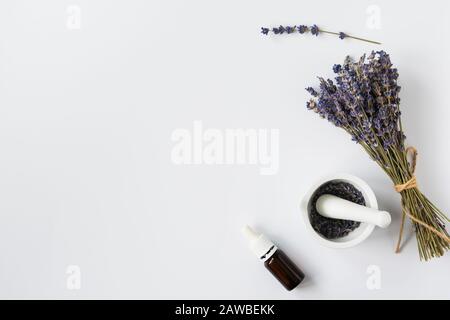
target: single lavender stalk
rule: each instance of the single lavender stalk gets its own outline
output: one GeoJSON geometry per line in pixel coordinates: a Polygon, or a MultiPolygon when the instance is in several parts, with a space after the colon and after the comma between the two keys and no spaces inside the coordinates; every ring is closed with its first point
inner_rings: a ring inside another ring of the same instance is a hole
{"type": "Polygon", "coordinates": [[[317,36],[321,33],[331,34],[338,36],[342,40],[346,38],[349,38],[370,43],[379,45],[382,43],[375,41],[366,39],[349,35],[343,32],[334,32],[321,29],[315,24],[309,27],[305,25],[293,26],[284,26],[280,25],[279,27],[270,28],[264,27],[261,28],[261,34],[267,35],[270,33],[277,34],[275,35],[286,33],[290,34],[297,32],[301,34],[308,33],[308,32],[313,35],[317,36]]]}

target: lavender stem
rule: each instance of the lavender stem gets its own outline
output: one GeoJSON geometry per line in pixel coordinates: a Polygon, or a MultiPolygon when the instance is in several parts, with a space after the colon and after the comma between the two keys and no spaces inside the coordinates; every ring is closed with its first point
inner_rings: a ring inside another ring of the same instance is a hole
{"type": "MultiPolygon", "coordinates": [[[[351,38],[357,40],[363,41],[374,44],[381,45],[381,43],[379,42],[366,39],[353,36],[349,35],[346,35],[346,37],[351,38]]],[[[336,32],[329,31],[320,29],[320,32],[324,33],[331,34],[339,36],[340,34],[336,32]]]]}

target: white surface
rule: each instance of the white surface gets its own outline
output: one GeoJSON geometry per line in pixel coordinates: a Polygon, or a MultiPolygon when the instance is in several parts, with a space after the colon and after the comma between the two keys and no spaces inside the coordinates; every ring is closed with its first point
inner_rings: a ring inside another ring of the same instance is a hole
{"type": "Polygon", "coordinates": [[[375,48],[371,45],[324,35],[320,38],[289,36],[266,38],[259,34],[260,26],[283,24],[316,23],[323,28],[342,31],[384,42],[382,48],[389,52],[400,73],[403,118],[408,140],[420,151],[417,176],[421,189],[445,212],[449,212],[448,183],[450,176],[448,140],[450,136],[448,94],[450,86],[449,1],[255,1],[110,0],[34,1],[5,0],[0,3],[0,253],[0,298],[276,298],[284,299],[345,298],[450,298],[449,255],[428,263],[419,263],[414,236],[399,255],[393,254],[400,220],[399,198],[385,175],[349,137],[304,108],[308,97],[303,88],[317,82],[317,75],[331,76],[331,66],[349,54],[356,56],[375,48]],[[309,185],[322,175],[346,170],[366,180],[375,189],[380,207],[394,213],[390,229],[376,229],[362,245],[346,250],[327,249],[314,241],[300,223],[299,200],[309,185]],[[261,175],[256,165],[175,165],[171,160],[172,134],[178,127],[192,130],[193,120],[200,120],[204,127],[222,130],[229,128],[279,129],[279,169],[276,175],[261,175]],[[305,271],[308,281],[292,292],[287,292],[249,251],[239,228],[248,223],[267,235],[305,271]],[[68,291],[66,269],[73,264],[81,270],[81,289],[68,291]],[[378,5],[381,10],[381,30],[366,27],[368,5],[378,5]],[[66,27],[69,4],[81,8],[81,29],[73,30],[66,27]],[[381,271],[381,289],[369,290],[366,285],[370,270],[381,271]]]}

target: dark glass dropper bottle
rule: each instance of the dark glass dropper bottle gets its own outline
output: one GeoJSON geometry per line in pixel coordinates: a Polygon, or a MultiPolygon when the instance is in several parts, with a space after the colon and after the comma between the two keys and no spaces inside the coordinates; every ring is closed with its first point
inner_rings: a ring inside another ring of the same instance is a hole
{"type": "Polygon", "coordinates": [[[268,239],[263,235],[256,232],[248,226],[247,226],[242,229],[244,234],[250,242],[250,248],[261,261],[263,261],[265,266],[280,283],[282,283],[285,288],[290,291],[299,285],[305,277],[302,271],[291,261],[287,255],[268,239]]]}

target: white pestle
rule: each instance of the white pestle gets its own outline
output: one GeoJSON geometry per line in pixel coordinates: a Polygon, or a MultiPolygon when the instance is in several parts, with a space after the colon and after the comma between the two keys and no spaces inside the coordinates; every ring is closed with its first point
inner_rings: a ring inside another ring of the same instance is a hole
{"type": "Polygon", "coordinates": [[[316,208],[319,214],[325,217],[339,219],[358,221],[376,225],[382,228],[386,228],[391,222],[391,217],[389,213],[385,211],[382,211],[361,205],[355,203],[338,197],[333,195],[326,194],[319,197],[316,203],[316,208]]]}

